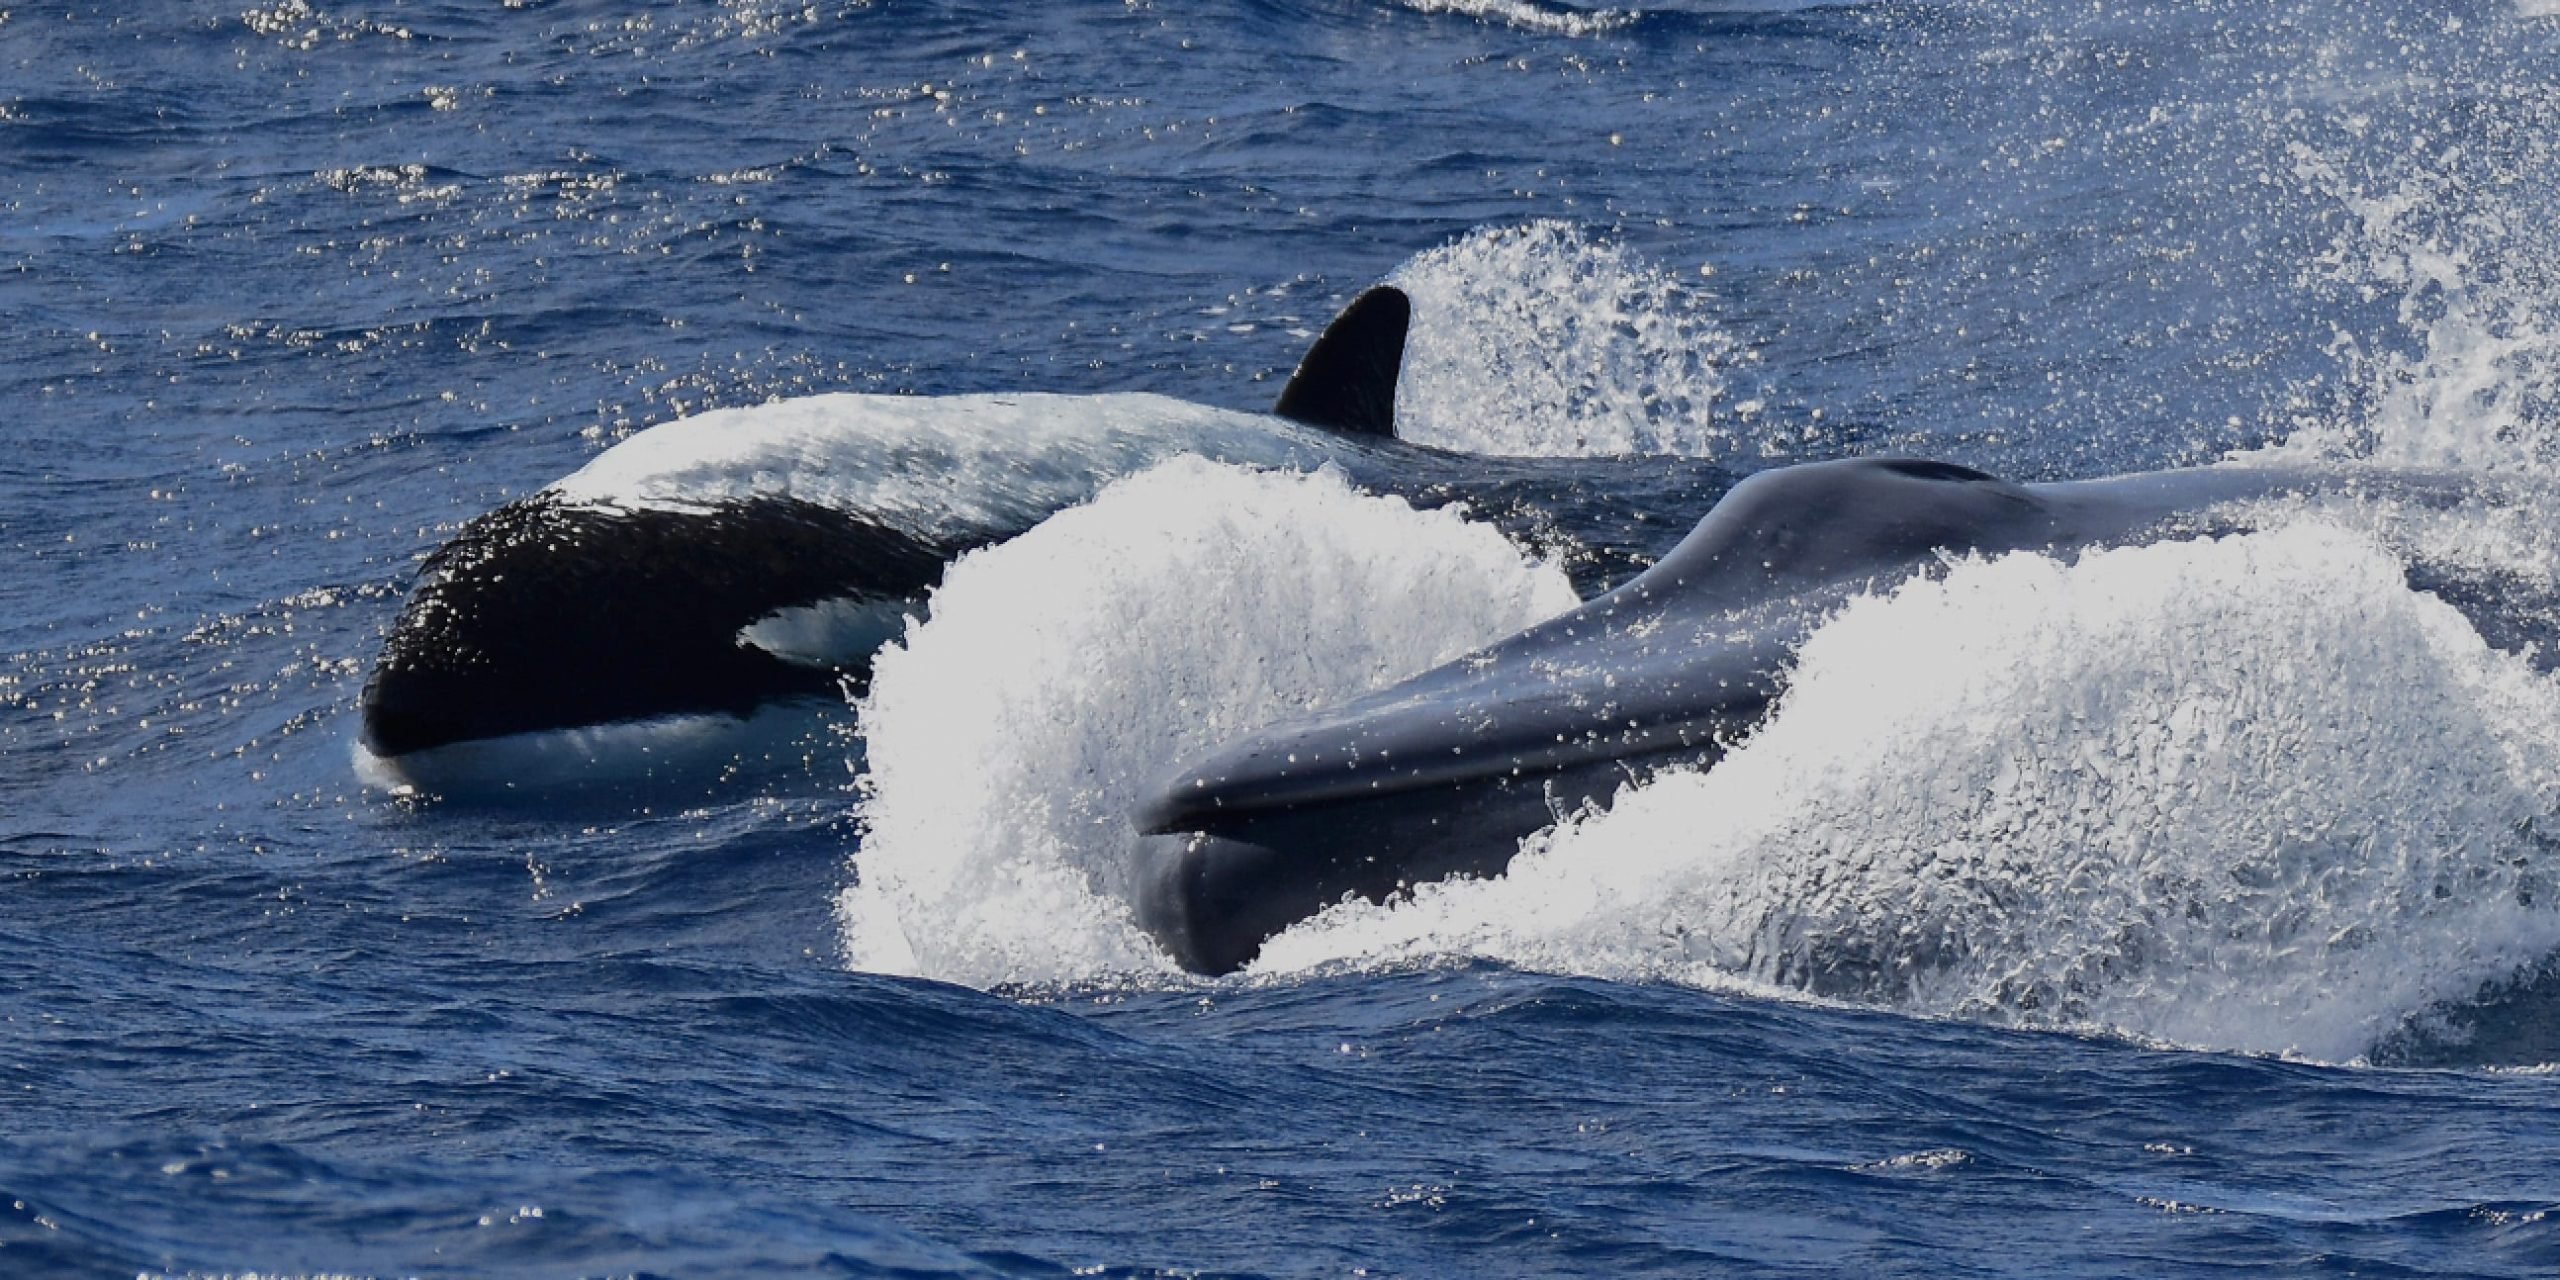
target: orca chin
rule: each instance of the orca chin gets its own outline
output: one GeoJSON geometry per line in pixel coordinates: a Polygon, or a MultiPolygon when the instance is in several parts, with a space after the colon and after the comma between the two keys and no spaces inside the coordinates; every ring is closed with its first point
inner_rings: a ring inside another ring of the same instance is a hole
{"type": "Polygon", "coordinates": [[[496,806],[575,799],[643,802],[689,795],[714,796],[744,780],[762,788],[795,774],[836,788],[842,784],[840,743],[849,732],[847,708],[839,697],[817,697],[769,702],[743,717],[720,713],[680,714],[647,719],[465,739],[389,757],[357,744],[353,764],[361,782],[392,794],[471,806],[496,806]]]}
{"type": "Polygon", "coordinates": [[[2168,537],[2237,531],[2235,504],[2323,492],[2376,491],[2416,504],[2458,501],[2471,485],[2430,475],[2219,467],[2052,484],[2017,485],[1950,463],[1871,458],[1782,468],[1743,480],[1660,563],[1618,589],[1520,634],[1335,708],[1264,728],[1178,768],[1131,817],[1143,839],[1132,902],[1137,920],[1183,968],[1215,976],[1249,964],[1269,937],[1348,898],[1380,903],[1432,880],[1502,874],[1526,837],[1663,769],[1710,767],[1766,717],[1797,646],[1852,596],[1939,568],[1948,554],[2061,553],[2168,537]]]}

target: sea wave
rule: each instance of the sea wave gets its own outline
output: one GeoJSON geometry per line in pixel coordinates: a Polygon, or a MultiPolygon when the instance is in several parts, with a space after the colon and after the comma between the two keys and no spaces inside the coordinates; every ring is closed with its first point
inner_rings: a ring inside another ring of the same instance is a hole
{"type": "Polygon", "coordinates": [[[960,560],[931,599],[932,617],[880,654],[860,716],[868,753],[855,884],[840,900],[847,955],[855,967],[982,985],[1174,972],[1169,960],[1131,924],[1129,871],[1138,838],[1127,816],[1152,784],[1181,760],[1268,722],[1399,679],[1572,606],[1575,597],[1560,570],[1530,564],[1492,528],[1354,492],[1338,474],[1265,474],[1186,458],[1110,487],[1093,504],[1060,514],[1016,540],[960,560]]]}
{"type": "Polygon", "coordinates": [[[2186,1045],[2352,1060],[2411,1017],[2515,974],[2560,946],[2548,825],[2560,792],[2560,693],[2517,658],[2491,650],[2455,610],[2407,587],[2398,559],[2362,535],[2313,522],[2276,532],[2095,553],[2072,565],[2033,555],[1974,562],[1853,605],[1807,643],[1785,699],[1762,731],[1710,772],[1676,772],[1621,794],[1614,806],[1533,839],[1505,878],[1423,887],[1410,902],[1344,907],[1273,942],[1263,972],[1455,952],[1564,972],[1789,990],[1940,1015],[2046,1027],[2093,1027],[2186,1045]]]}

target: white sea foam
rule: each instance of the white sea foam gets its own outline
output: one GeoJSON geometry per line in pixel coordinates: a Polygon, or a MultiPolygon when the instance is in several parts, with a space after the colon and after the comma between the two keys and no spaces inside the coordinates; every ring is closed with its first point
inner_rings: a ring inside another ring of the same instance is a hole
{"type": "Polygon", "coordinates": [[[1185,453],[1241,464],[1311,468],[1333,456],[1334,441],[1323,432],[1264,415],[1236,413],[1146,393],[1084,396],[1041,394],[922,397],[827,394],[702,414],[655,427],[623,441],[551,488],[573,502],[687,510],[749,497],[787,497],[866,514],[920,535],[948,528],[1023,527],[1051,511],[1088,498],[1107,481],[1185,453]]]}
{"type": "Polygon", "coordinates": [[[1543,34],[1583,37],[1620,29],[1635,22],[1640,15],[1637,11],[1606,8],[1586,9],[1521,0],[1403,0],[1407,7],[1425,14],[1454,14],[1543,34]]]}
{"type": "MultiPolygon", "coordinates": [[[[792,498],[867,515],[918,536],[1019,527],[1092,496],[1105,483],[1184,454],[1247,466],[1310,469],[1341,456],[1346,443],[1331,433],[1263,414],[1238,413],[1152,394],[994,394],[918,397],[833,393],[702,413],[639,432],[549,488],[573,503],[687,511],[747,498],[792,498]]],[[[1735,349],[1676,280],[1615,245],[1590,240],[1569,224],[1544,222],[1478,233],[1410,260],[1394,278],[1415,297],[1416,317],[1399,394],[1400,435],[1449,448],[1527,455],[1725,452],[1730,443],[1715,414],[1724,385],[1715,362],[1735,349]]]]}
{"type": "Polygon", "coordinates": [[[2351,228],[2317,265],[2333,286],[2396,297],[2400,341],[2338,336],[2357,403],[2347,417],[2307,413],[2278,452],[2398,465],[2553,477],[2560,464],[2560,316],[2547,268],[2523,269],[2511,259],[2533,259],[2560,246],[2545,243],[2540,212],[2479,201],[2468,184],[2442,174],[2407,176],[2383,194],[2365,193],[2309,148],[2296,148],[2295,160],[2306,181],[2327,192],[2351,215],[2351,228]]]}
{"type": "Polygon", "coordinates": [[[2288,464],[2341,462],[2418,469],[2473,479],[2475,499],[2458,505],[2410,505],[2370,495],[2337,495],[2316,504],[2318,518],[2368,532],[2430,577],[2450,577],[2501,599],[2503,611],[2548,631],[2560,626],[2560,531],[2546,515],[2560,482],[2560,267],[2560,233],[2550,215],[2550,186],[2537,178],[2560,162],[2560,101],[2528,93],[2504,97],[2467,124],[2471,140],[2374,155],[2293,144],[2293,178],[2343,212],[2335,241],[2306,268],[2306,286],[2328,292],[2347,311],[2357,299],[2389,302],[2390,322],[2364,332],[2339,331],[2332,339],[2341,370],[2334,383],[2304,388],[2290,437],[2255,456],[2288,464]]]}
{"type": "Polygon", "coordinates": [[[1111,487],[1089,506],[1064,512],[1015,540],[959,560],[932,599],[932,618],[878,656],[872,691],[860,709],[871,769],[860,811],[866,835],[841,906],[847,955],[854,966],[984,985],[1171,971],[1162,953],[1129,922],[1127,875],[1136,840],[1127,816],[1148,787],[1184,760],[1263,723],[1396,680],[1572,606],[1575,597],[1560,571],[1530,565],[1491,528],[1354,493],[1337,474],[1262,474],[1185,458],[1111,487]]]}
{"type": "MultiPolygon", "coordinates": [[[[2560,161],[2560,98],[2541,85],[2497,85],[2457,117],[2426,109],[2404,122],[2383,111],[2350,115],[2346,139],[2315,132],[2289,146],[2293,181],[2341,211],[2332,244],[2306,270],[2305,285],[2336,300],[2345,314],[2377,299],[2395,304],[2393,323],[2335,334],[2350,399],[2343,412],[2314,399],[2298,422],[2293,447],[2384,462],[2560,477],[2560,229],[2547,176],[2560,161]]],[[[2405,50],[2425,85],[2495,76],[2497,60],[2481,66],[2458,52],[2405,50]]],[[[2517,16],[2532,18],[2548,5],[2522,4],[2517,16]]]]}
{"type": "Polygon", "coordinates": [[[2453,609],[2406,589],[2398,561],[2358,534],[2309,524],[2273,533],[2094,553],[2070,567],[2036,555],[1974,563],[1854,605],[1806,644],[1791,690],[1763,731],[1710,772],[1680,772],[1623,795],[1611,810],[1538,838],[1502,879],[1431,886],[1400,906],[1339,908],[1267,947],[1262,971],[1460,951],[1543,969],[1712,984],[1751,982],[1938,1014],[2042,1025],[2095,1025],[2183,1044],[2348,1059],[2433,1002],[2466,997],[2560,946],[2544,834],[2560,767],[2560,694],[2513,658],[2491,651],[2453,609]]]}
{"type": "Polygon", "coordinates": [[[1721,368],[1739,349],[1712,321],[1702,298],[1622,245],[1593,239],[1568,222],[1541,222],[1482,230],[1410,259],[1390,277],[1414,299],[1415,318],[1398,399],[1399,434],[1419,442],[1481,453],[1550,456],[1672,453],[1714,457],[1735,452],[1736,439],[1721,415],[1727,387],[1721,368]]]}

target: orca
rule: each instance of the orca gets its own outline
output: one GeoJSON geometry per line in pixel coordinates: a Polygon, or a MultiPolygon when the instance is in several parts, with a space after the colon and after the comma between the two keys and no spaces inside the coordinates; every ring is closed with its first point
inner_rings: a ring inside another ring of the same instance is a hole
{"type": "Polygon", "coordinates": [[[2075,551],[2130,542],[2235,531],[2250,501],[2350,491],[2429,503],[2457,501],[2470,488],[2447,478],[2416,474],[2226,465],[2071,482],[2016,484],[1949,462],[1880,458],[1799,464],[1743,479],[1661,560],[1630,582],[1556,618],[1392,686],[1245,736],[1177,769],[1132,816],[1141,838],[1135,919],[1186,969],[1212,976],[1241,968],[1273,934],[1352,896],[1377,903],[1434,879],[1501,874],[1526,837],[1664,768],[1711,766],[1769,713],[1796,647],[1848,598],[1941,566],[1948,555],[2075,551]]]}
{"type": "Polygon", "coordinates": [[[1013,536],[1121,478],[1183,453],[1268,469],[1338,467],[1362,487],[1434,506],[1457,501],[1561,558],[1588,584],[1622,577],[1663,548],[1650,512],[1695,515],[1733,483],[1736,472],[1708,461],[1480,459],[1396,439],[1395,398],[1412,308],[1401,290],[1380,285],[1357,296],[1315,340],[1269,414],[1238,413],[1150,394],[901,396],[830,394],[698,415],[641,431],[546,488],[475,518],[425,560],[360,693],[359,771],[391,789],[547,786],[611,768],[594,749],[614,727],[745,725],[789,706],[837,711],[866,684],[871,653],[900,631],[955,556],[1013,536]],[[545,761],[546,778],[523,773],[525,759],[545,761]]]}

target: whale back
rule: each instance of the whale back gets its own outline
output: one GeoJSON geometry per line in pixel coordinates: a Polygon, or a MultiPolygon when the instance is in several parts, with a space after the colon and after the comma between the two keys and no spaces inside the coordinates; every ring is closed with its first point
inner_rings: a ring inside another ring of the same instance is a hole
{"type": "Polygon", "coordinates": [[[1940,552],[1991,551],[2043,544],[2061,532],[2055,508],[2028,489],[1958,465],[1895,459],[1857,459],[1765,471],[1738,484],[1665,559],[1629,583],[1579,608],[1389,688],[1241,739],[1178,772],[1139,820],[1150,831],[1214,828],[1242,817],[1369,797],[1554,773],[1596,760],[1709,754],[1756,722],[1777,689],[1786,654],[1831,604],[1881,577],[1898,577],[1940,552]]]}
{"type": "Polygon", "coordinates": [[[1875,458],[1807,464],[1759,473],[1741,482],[1658,564],[1620,590],[1617,607],[1657,605],[1676,597],[1694,605],[1732,609],[1780,592],[1799,593],[1810,587],[1906,570],[1935,553],[2006,550],[2048,543],[2062,532],[2053,506],[2028,488],[1961,465],[1917,459],[1875,458]]]}

